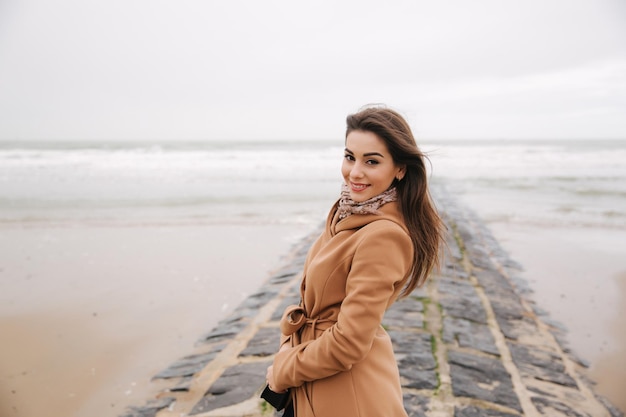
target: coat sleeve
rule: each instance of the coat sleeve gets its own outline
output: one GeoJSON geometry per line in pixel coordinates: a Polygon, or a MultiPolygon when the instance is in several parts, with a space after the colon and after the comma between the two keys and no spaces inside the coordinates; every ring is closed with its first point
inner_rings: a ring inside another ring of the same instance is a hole
{"type": "Polygon", "coordinates": [[[308,341],[277,354],[274,361],[274,377],[277,390],[300,386],[305,382],[324,378],[349,369],[356,363],[364,359],[370,350],[387,308],[398,293],[399,287],[404,283],[412,265],[413,249],[411,239],[399,225],[385,221],[376,221],[367,226],[368,230],[357,246],[351,261],[350,271],[346,281],[346,296],[341,306],[338,316],[338,321],[315,340],[308,341]]]}

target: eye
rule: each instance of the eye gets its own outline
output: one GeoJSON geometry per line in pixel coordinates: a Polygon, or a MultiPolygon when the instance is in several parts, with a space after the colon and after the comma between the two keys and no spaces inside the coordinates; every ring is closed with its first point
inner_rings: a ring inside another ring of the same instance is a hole
{"type": "Polygon", "coordinates": [[[353,155],[349,154],[346,153],[344,156],[345,159],[349,161],[354,161],[355,159],[353,155]]]}
{"type": "Polygon", "coordinates": [[[374,159],[371,159],[366,161],[366,164],[371,165],[375,165],[379,164],[379,161],[374,159]]]}

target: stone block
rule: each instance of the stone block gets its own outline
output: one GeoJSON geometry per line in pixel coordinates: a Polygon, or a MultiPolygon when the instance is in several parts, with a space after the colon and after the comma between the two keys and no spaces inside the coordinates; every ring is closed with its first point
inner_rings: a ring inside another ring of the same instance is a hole
{"type": "Polygon", "coordinates": [[[490,409],[486,409],[475,406],[461,406],[459,407],[455,407],[454,413],[454,417],[519,417],[519,414],[513,414],[494,410],[490,409]]]}
{"type": "Polygon", "coordinates": [[[577,388],[577,384],[571,376],[567,374],[563,361],[560,355],[546,347],[529,346],[513,343],[507,343],[514,362],[523,376],[535,378],[542,381],[546,381],[573,388],[577,388]]]}
{"type": "Polygon", "coordinates": [[[596,417],[585,413],[579,412],[568,405],[554,399],[542,397],[531,397],[531,400],[539,413],[544,416],[551,417],[596,417]]]}
{"type": "Polygon", "coordinates": [[[238,404],[251,398],[262,390],[265,384],[265,375],[268,363],[264,362],[255,362],[236,365],[225,370],[218,380],[210,387],[203,397],[193,408],[190,415],[198,414],[221,408],[238,404]]]}
{"type": "Polygon", "coordinates": [[[264,328],[260,328],[255,335],[250,341],[245,349],[240,354],[240,356],[259,356],[261,357],[270,356],[278,352],[280,341],[280,331],[278,327],[266,327],[264,328]]]}
{"type": "Polygon", "coordinates": [[[476,292],[474,287],[470,284],[465,282],[447,279],[441,279],[438,283],[438,290],[440,294],[439,302],[443,310],[445,316],[449,316],[463,318],[479,323],[486,323],[487,317],[481,301],[476,292]]]}
{"type": "Polygon", "coordinates": [[[450,344],[455,344],[460,347],[473,349],[495,355],[500,355],[492,334],[487,325],[463,319],[452,317],[444,317],[443,324],[443,341],[450,344]]]}
{"type": "Polygon", "coordinates": [[[157,400],[151,400],[146,403],[146,405],[138,407],[132,406],[126,409],[124,414],[119,417],[154,417],[161,410],[168,407],[175,400],[172,398],[162,398],[157,400]]]}
{"type": "Polygon", "coordinates": [[[387,311],[383,319],[383,325],[390,327],[424,328],[424,318],[423,314],[424,306],[422,302],[412,296],[410,296],[393,304],[387,311]]]}
{"type": "Polygon", "coordinates": [[[400,375],[403,380],[402,386],[406,388],[425,389],[435,389],[439,383],[436,372],[436,362],[432,352],[432,338],[430,334],[424,334],[396,331],[389,331],[397,358],[400,375]]]}
{"type": "Polygon", "coordinates": [[[498,359],[449,350],[448,355],[452,383],[453,395],[458,396],[478,399],[506,406],[515,410],[522,411],[517,395],[514,391],[510,376],[502,364],[498,359]]]}
{"type": "Polygon", "coordinates": [[[430,399],[429,397],[423,396],[417,394],[411,393],[405,393],[403,396],[404,406],[407,413],[409,417],[427,417],[427,413],[429,409],[430,399]]]}
{"type": "Polygon", "coordinates": [[[223,349],[224,345],[215,346],[215,347],[208,352],[186,356],[178,360],[165,369],[155,375],[153,379],[162,379],[191,376],[200,371],[210,362],[216,357],[219,352],[223,349]]]}

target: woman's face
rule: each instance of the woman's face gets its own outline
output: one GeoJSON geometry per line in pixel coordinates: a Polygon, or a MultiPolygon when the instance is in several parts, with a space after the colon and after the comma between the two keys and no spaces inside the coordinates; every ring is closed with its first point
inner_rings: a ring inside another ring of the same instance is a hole
{"type": "Polygon", "coordinates": [[[396,165],[384,141],[373,132],[358,130],[354,130],[349,133],[346,139],[346,145],[342,169],[342,174],[345,182],[349,187],[351,198],[357,202],[363,202],[387,190],[395,178],[401,179],[404,175],[405,168],[396,165]]]}

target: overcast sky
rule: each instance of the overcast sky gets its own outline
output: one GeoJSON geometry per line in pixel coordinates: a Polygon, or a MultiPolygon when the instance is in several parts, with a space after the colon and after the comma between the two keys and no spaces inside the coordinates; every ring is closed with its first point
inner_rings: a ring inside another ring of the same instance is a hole
{"type": "Polygon", "coordinates": [[[626,1],[622,0],[335,1],[207,0],[0,0],[0,139],[288,139],[335,138],[343,135],[345,116],[367,103],[385,103],[406,115],[419,138],[626,138],[626,1]]]}

